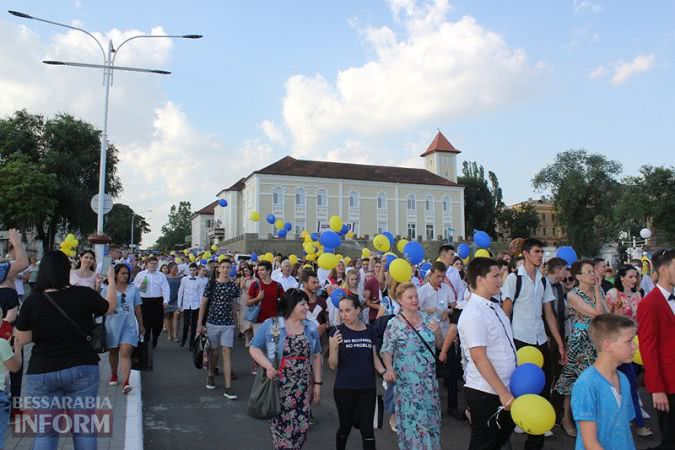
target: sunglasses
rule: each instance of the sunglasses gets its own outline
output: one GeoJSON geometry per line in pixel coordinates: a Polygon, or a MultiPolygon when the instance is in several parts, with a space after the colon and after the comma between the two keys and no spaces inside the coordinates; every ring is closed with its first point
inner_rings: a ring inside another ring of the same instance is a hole
{"type": "Polygon", "coordinates": [[[121,300],[122,304],[125,304],[126,302],[126,295],[127,294],[123,293],[121,295],[121,300]]]}
{"type": "Polygon", "coordinates": [[[566,277],[565,279],[564,277],[562,281],[568,283],[566,282],[570,282],[574,281],[573,277],[566,277]]]}

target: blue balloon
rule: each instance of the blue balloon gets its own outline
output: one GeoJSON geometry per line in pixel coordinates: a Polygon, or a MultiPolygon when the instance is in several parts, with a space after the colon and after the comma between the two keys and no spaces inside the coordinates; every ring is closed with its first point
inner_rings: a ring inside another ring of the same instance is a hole
{"type": "Polygon", "coordinates": [[[268,214],[266,217],[266,221],[270,224],[274,224],[276,220],[276,217],[272,214],[268,214]]]}
{"type": "Polygon", "coordinates": [[[393,261],[398,258],[396,256],[392,254],[389,254],[385,256],[385,270],[389,270],[389,267],[392,261],[393,263],[393,261]]]}
{"type": "Polygon", "coordinates": [[[205,259],[201,259],[200,261],[201,265],[205,266],[206,264],[207,266],[208,261],[205,259]]]}
{"type": "Polygon", "coordinates": [[[336,307],[334,308],[339,308],[339,303],[341,299],[345,298],[347,294],[345,290],[341,288],[335,288],[331,293],[330,297],[332,304],[336,307]]]}
{"type": "Polygon", "coordinates": [[[288,222],[287,222],[284,224],[284,228],[287,232],[292,230],[292,224],[288,222]]]}
{"type": "Polygon", "coordinates": [[[575,250],[571,247],[567,246],[562,246],[557,251],[556,256],[561,258],[565,260],[570,267],[576,260],[577,262],[578,257],[575,250]]]}
{"type": "Polygon", "coordinates": [[[474,233],[474,242],[477,248],[482,249],[489,249],[491,242],[491,238],[486,232],[477,230],[474,233]]]}
{"type": "Polygon", "coordinates": [[[256,262],[258,260],[258,256],[254,251],[252,254],[251,252],[250,259],[252,262],[256,262]]]}
{"type": "Polygon", "coordinates": [[[287,235],[287,230],[285,229],[280,229],[277,234],[278,234],[278,237],[283,238],[285,238],[287,235]]]}
{"type": "Polygon", "coordinates": [[[406,244],[404,248],[404,256],[408,259],[411,264],[418,264],[422,262],[424,258],[424,247],[418,242],[414,241],[406,244]]]}
{"type": "Polygon", "coordinates": [[[330,248],[324,247],[323,251],[325,252],[323,253],[335,253],[335,249],[334,248],[330,248]]]}
{"type": "Polygon", "coordinates": [[[339,234],[343,236],[344,235],[350,230],[350,225],[344,223],[340,231],[339,230],[339,234]]]}
{"type": "Polygon", "coordinates": [[[470,253],[470,247],[469,245],[465,243],[460,243],[457,248],[457,252],[458,256],[462,259],[469,257],[470,253]]]}
{"type": "Polygon", "coordinates": [[[545,375],[542,369],[531,363],[526,363],[517,367],[511,375],[510,385],[510,389],[513,395],[517,398],[525,394],[532,394],[539,395],[545,387],[545,375]]]}
{"type": "Polygon", "coordinates": [[[314,232],[310,234],[311,239],[316,242],[319,241],[320,237],[320,234],[318,232],[314,232]]]}
{"type": "Polygon", "coordinates": [[[231,270],[229,275],[231,278],[235,278],[237,274],[237,267],[236,265],[232,265],[231,270]]]}
{"type": "Polygon", "coordinates": [[[432,265],[432,264],[427,262],[427,263],[422,264],[419,268],[420,274],[422,278],[425,278],[428,271],[431,269],[432,265]]]}
{"type": "Polygon", "coordinates": [[[326,230],[321,234],[320,239],[320,243],[326,248],[330,248],[334,249],[340,246],[341,241],[339,235],[335,232],[331,230],[326,230]]]}
{"type": "Polygon", "coordinates": [[[381,234],[387,237],[390,242],[390,245],[392,249],[396,248],[395,245],[395,240],[393,234],[387,231],[386,231],[382,233],[381,234]]]}
{"type": "Polygon", "coordinates": [[[219,199],[218,202],[219,206],[224,207],[225,207],[229,204],[228,203],[225,199],[219,199]]]}

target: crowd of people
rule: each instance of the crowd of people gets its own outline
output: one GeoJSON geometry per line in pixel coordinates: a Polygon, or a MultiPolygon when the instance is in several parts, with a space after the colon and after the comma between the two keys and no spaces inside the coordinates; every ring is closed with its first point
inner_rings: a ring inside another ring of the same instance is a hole
{"type": "MultiPolygon", "coordinates": [[[[635,449],[632,426],[639,439],[653,434],[638,390],[644,383],[658,417],[662,448],[675,448],[675,382],[675,250],[657,250],[649,261],[635,260],[614,269],[602,258],[576,260],[572,265],[557,256],[544,261],[544,243],[528,238],[513,252],[503,252],[495,258],[474,258],[469,262],[456,255],[453,245],[443,244],[427,266],[417,265],[410,280],[398,282],[388,272],[386,259],[374,256],[342,260],[331,270],[280,255],[271,260],[238,259],[224,251],[218,260],[191,263],[169,255],[139,257],[112,245],[108,252],[114,263],[105,275],[91,250],[83,250],[74,265],[61,251],[47,252],[39,263],[28,261],[16,230],[11,230],[8,268],[0,288],[0,303],[5,321],[15,325],[14,339],[0,339],[0,357],[12,374],[10,394],[0,388],[0,429],[5,430],[12,396],[20,396],[23,346],[34,343],[26,374],[29,395],[95,396],[98,388],[98,356],[80,332],[93,329],[96,317],[103,316],[112,377],[108,382],[130,393],[131,354],[141,341],[155,348],[164,331],[167,341],[194,351],[199,336],[206,336],[209,352],[205,388],[217,389],[217,376],[222,370],[224,398],[231,400],[248,395],[248,386],[237,386],[232,367],[232,349],[240,336],[249,350],[251,373],[261,372],[279,383],[280,414],[269,422],[275,449],[301,449],[313,422],[312,405],[329,396],[323,392],[324,363],[336,373],[332,393],[338,417],[334,446],[345,449],[352,427],[359,428],[363,449],[374,449],[378,394],[383,393],[389,428],[396,433],[400,449],[441,449],[441,420],[443,408],[455,420],[467,421],[471,431],[470,449],[508,449],[511,433],[520,431],[508,412],[515,399],[508,383],[518,364],[518,349],[535,346],[543,356],[544,388],[541,394],[558,408],[562,432],[576,439],[576,449],[635,449]],[[637,334],[643,366],[633,363],[637,334]],[[447,392],[447,407],[441,407],[441,385],[447,392]],[[28,285],[30,294],[18,289],[20,280],[28,285]],[[68,317],[80,328],[66,324],[68,317]]],[[[548,434],[528,434],[525,449],[543,449],[548,434]]],[[[56,445],[56,432],[35,437],[47,443],[56,445]]],[[[75,441],[92,449],[91,436],[74,436],[75,441]]]]}

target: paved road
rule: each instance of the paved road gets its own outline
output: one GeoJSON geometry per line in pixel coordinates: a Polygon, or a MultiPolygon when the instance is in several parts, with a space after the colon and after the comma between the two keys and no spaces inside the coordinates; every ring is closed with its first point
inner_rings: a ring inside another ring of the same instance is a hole
{"type": "MultiPolygon", "coordinates": [[[[233,355],[233,366],[239,378],[232,386],[240,397],[236,402],[225,399],[222,394],[222,377],[217,379],[218,390],[205,390],[205,371],[199,371],[192,366],[191,353],[174,343],[168,343],[164,334],[155,354],[154,372],[143,372],[143,402],[145,449],[179,449],[228,449],[253,450],[272,448],[268,423],[250,418],[246,413],[246,399],[254,378],[248,370],[249,358],[241,340],[236,341],[233,355]]],[[[324,378],[325,382],[320,405],[312,409],[319,423],[311,428],[305,448],[312,449],[334,449],[334,438],[337,425],[337,417],[332,396],[333,372],[326,368],[324,378]]],[[[467,422],[461,422],[444,415],[442,423],[442,449],[464,449],[468,448],[469,430],[467,422]]],[[[565,436],[561,428],[555,427],[555,437],[547,439],[545,449],[558,450],[573,448],[573,440],[565,436]]],[[[385,429],[376,430],[377,447],[381,449],[396,449],[396,438],[385,423],[385,429]]],[[[353,429],[347,449],[361,450],[361,441],[359,431],[353,429]]],[[[524,436],[514,435],[512,439],[513,450],[523,448],[524,436]]],[[[639,440],[640,448],[655,444],[653,440],[639,440]]]]}

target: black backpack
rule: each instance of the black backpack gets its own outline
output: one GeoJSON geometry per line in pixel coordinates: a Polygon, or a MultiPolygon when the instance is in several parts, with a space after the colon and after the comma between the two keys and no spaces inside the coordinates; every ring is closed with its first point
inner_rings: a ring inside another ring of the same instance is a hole
{"type": "MultiPolygon", "coordinates": [[[[514,297],[512,300],[512,302],[514,305],[516,301],[520,294],[522,287],[522,276],[518,274],[516,274],[516,289],[514,297]]],[[[544,275],[543,277],[542,275],[541,280],[545,291],[547,285],[547,281],[544,275]]]]}

